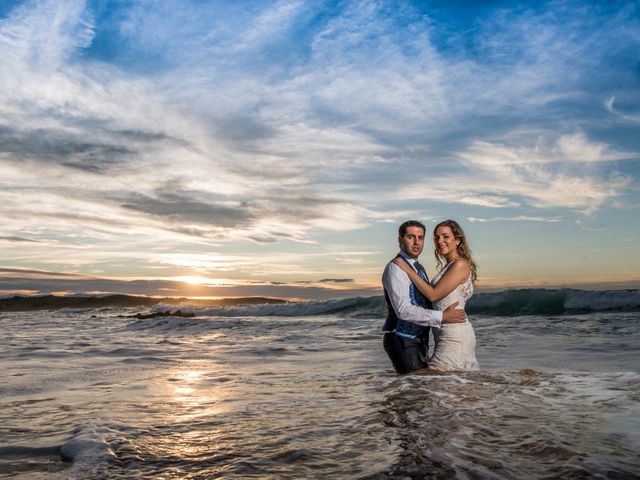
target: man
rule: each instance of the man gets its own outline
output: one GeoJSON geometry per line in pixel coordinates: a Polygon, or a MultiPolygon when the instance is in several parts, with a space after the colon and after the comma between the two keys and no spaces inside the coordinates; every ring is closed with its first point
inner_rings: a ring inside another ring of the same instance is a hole
{"type": "MultiPolygon", "coordinates": [[[[426,359],[428,348],[429,327],[439,327],[443,324],[464,322],[465,318],[464,310],[455,308],[458,304],[453,304],[443,312],[432,310],[431,302],[424,296],[410,280],[408,275],[392,262],[389,262],[383,272],[382,280],[387,308],[387,317],[383,327],[384,335],[383,346],[398,374],[405,374],[428,366],[420,355],[421,349],[426,359]]],[[[422,278],[428,281],[425,270],[417,260],[424,247],[425,227],[420,221],[410,220],[400,225],[398,238],[400,250],[398,256],[412,266],[422,278]]]]}

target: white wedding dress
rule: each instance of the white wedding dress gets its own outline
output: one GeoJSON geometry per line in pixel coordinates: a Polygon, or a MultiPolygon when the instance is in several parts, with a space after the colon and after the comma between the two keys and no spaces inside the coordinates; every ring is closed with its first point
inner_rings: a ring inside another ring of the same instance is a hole
{"type": "MultiPolygon", "coordinates": [[[[432,328],[435,340],[435,350],[428,363],[430,369],[442,371],[476,371],[480,369],[475,354],[476,337],[473,328],[467,317],[464,323],[448,324],[443,324],[441,328],[432,328]]],[[[434,309],[443,311],[453,303],[458,302],[457,309],[463,309],[466,303],[473,294],[473,286],[470,274],[466,281],[458,286],[444,298],[433,304],[434,309]]],[[[431,281],[434,287],[452,263],[448,263],[431,281]]]]}

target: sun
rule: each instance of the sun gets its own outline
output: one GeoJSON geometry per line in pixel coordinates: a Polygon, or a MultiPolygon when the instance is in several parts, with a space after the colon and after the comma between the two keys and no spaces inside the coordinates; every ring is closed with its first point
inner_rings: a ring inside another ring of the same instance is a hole
{"type": "Polygon", "coordinates": [[[175,280],[187,283],[194,285],[202,285],[211,283],[215,283],[215,281],[211,279],[205,277],[197,276],[183,276],[179,277],[176,277],[175,280]]]}

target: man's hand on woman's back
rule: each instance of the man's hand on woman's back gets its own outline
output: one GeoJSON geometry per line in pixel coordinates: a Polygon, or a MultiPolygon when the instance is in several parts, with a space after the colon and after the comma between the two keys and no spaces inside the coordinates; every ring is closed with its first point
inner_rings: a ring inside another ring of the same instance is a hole
{"type": "Polygon", "coordinates": [[[455,308],[460,302],[456,302],[443,311],[443,317],[442,324],[463,323],[466,319],[466,314],[464,310],[455,308]]]}

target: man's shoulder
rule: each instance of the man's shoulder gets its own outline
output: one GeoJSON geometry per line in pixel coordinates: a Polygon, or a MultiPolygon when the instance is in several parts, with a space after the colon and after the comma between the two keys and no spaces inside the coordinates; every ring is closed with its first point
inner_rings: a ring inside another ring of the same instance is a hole
{"type": "Polygon", "coordinates": [[[382,280],[384,281],[387,276],[388,276],[390,268],[390,266],[392,263],[390,260],[385,266],[385,267],[382,274],[382,280]]]}
{"type": "Polygon", "coordinates": [[[386,265],[383,273],[382,278],[383,283],[388,283],[400,281],[403,282],[406,280],[408,281],[409,279],[408,275],[397,265],[391,259],[386,265]]]}
{"type": "Polygon", "coordinates": [[[397,255],[397,256],[390,259],[385,266],[384,273],[386,273],[390,270],[400,269],[401,270],[393,261],[396,259],[394,258],[400,258],[400,255],[397,255]]]}

